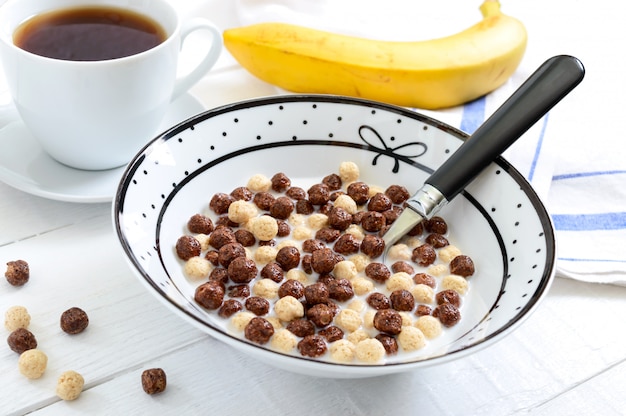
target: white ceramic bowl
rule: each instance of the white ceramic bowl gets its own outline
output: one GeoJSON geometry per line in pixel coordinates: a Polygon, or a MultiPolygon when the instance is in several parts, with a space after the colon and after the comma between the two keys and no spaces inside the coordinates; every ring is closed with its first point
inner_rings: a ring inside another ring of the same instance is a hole
{"type": "Polygon", "coordinates": [[[306,188],[337,169],[342,161],[354,161],[360,168],[361,180],[384,188],[392,184],[401,184],[414,193],[432,171],[460,146],[467,135],[452,127],[414,112],[384,104],[350,98],[315,96],[285,96],[241,102],[204,112],[172,128],[153,140],[131,161],[123,176],[115,199],[113,216],[117,235],[133,271],[142,282],[175,313],[220,340],[263,361],[290,371],[313,375],[342,378],[374,376],[410,370],[464,357],[501,339],[519,326],[545,295],[554,275],[555,243],[551,220],[540,200],[525,179],[507,162],[500,158],[490,165],[472,184],[440,213],[450,225],[452,242],[475,261],[477,272],[470,280],[470,289],[463,299],[460,322],[416,352],[388,356],[380,364],[338,363],[331,360],[303,358],[295,349],[293,354],[278,353],[265,346],[247,341],[229,328],[225,320],[196,304],[193,291],[200,283],[186,278],[174,248],[177,238],[186,233],[185,223],[195,213],[206,213],[210,197],[216,192],[227,192],[246,183],[250,176],[261,173],[269,177],[278,172],[285,172],[295,185],[306,188]]]}

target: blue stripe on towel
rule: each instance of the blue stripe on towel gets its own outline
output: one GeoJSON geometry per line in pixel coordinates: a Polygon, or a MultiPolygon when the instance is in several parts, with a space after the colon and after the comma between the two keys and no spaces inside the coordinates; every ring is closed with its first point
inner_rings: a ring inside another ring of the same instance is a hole
{"type": "Polygon", "coordinates": [[[483,97],[479,98],[464,105],[463,110],[462,118],[460,126],[460,130],[472,135],[476,129],[482,124],[485,119],[485,115],[486,99],[484,95],[483,97]]]}
{"type": "Polygon", "coordinates": [[[583,172],[574,173],[558,175],[553,176],[552,180],[558,180],[573,179],[578,178],[595,176],[612,175],[626,174],[626,170],[612,170],[610,171],[583,172]]]}
{"type": "Polygon", "coordinates": [[[553,222],[556,229],[560,231],[582,231],[605,230],[617,230],[626,228],[626,212],[610,212],[612,213],[590,214],[558,214],[552,215],[553,222]]]}

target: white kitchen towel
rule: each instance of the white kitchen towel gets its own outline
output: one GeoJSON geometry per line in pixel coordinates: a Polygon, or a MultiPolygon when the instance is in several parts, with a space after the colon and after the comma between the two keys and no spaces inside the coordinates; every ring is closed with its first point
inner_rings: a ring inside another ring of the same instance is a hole
{"type": "MultiPolygon", "coordinates": [[[[525,22],[529,33],[529,42],[525,57],[517,71],[505,85],[488,95],[466,105],[439,111],[415,110],[471,133],[544,61],[555,54],[570,53],[581,59],[587,70],[586,80],[532,128],[504,155],[531,183],[551,213],[557,234],[558,249],[557,275],[593,282],[626,284],[626,163],[619,153],[625,151],[623,127],[617,125],[624,105],[610,107],[613,102],[621,104],[615,97],[626,93],[625,77],[617,71],[626,61],[623,56],[610,55],[623,64],[602,65],[607,58],[598,45],[607,44],[621,34],[621,39],[626,39],[626,32],[617,15],[580,4],[577,11],[565,0],[546,3],[538,0],[520,2],[501,0],[503,11],[525,22]],[[600,103],[611,108],[607,114],[589,107],[590,103],[600,103]],[[602,22],[592,30],[580,31],[590,22],[602,22]],[[560,21],[559,30],[555,30],[554,21],[560,21]]],[[[453,0],[428,1],[420,0],[388,0],[384,2],[369,0],[237,0],[235,7],[239,25],[276,21],[298,24],[345,34],[385,40],[421,40],[448,35],[468,27],[482,19],[478,9],[481,1],[453,0]]]]}

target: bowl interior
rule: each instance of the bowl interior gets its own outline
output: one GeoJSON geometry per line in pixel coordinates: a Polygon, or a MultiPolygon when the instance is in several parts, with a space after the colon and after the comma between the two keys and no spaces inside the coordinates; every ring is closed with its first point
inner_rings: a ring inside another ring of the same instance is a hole
{"type": "Polygon", "coordinates": [[[466,190],[440,212],[451,227],[451,242],[474,259],[477,269],[461,307],[462,320],[418,352],[389,356],[381,365],[339,364],[323,359],[311,360],[295,355],[280,354],[241,339],[224,320],[198,306],[192,298],[197,284],[183,275],[181,263],[174,251],[175,241],[184,234],[187,219],[196,213],[205,212],[211,196],[218,192],[227,192],[246,183],[250,176],[261,173],[269,177],[278,172],[285,172],[294,184],[305,189],[330,173],[336,173],[341,161],[353,161],[360,167],[360,180],[385,188],[393,184],[403,185],[413,194],[430,174],[461,145],[467,135],[455,129],[414,112],[382,104],[355,99],[323,96],[288,96],[249,101],[211,110],[194,117],[164,133],[143,149],[129,165],[120,184],[114,206],[114,220],[119,239],[134,271],[151,290],[183,317],[214,336],[260,358],[296,371],[326,375],[373,375],[427,365],[461,356],[498,339],[522,321],[546,292],[554,272],[554,235],[549,216],[532,188],[514,168],[501,158],[492,163],[466,190]]]}

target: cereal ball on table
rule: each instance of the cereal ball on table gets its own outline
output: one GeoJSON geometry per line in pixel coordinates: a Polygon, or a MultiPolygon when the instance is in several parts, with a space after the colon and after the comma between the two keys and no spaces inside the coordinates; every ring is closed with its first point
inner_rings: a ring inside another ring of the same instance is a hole
{"type": "Polygon", "coordinates": [[[31,317],[26,308],[22,306],[11,306],[5,313],[5,328],[10,331],[13,331],[19,328],[26,328],[30,325],[31,317]]]}
{"type": "Polygon", "coordinates": [[[88,316],[85,311],[77,307],[72,307],[61,314],[60,323],[61,329],[65,332],[69,334],[77,334],[82,332],[86,329],[89,324],[89,320],[88,316]]]}
{"type": "Polygon", "coordinates": [[[150,395],[160,393],[165,390],[167,385],[167,381],[166,374],[163,369],[159,368],[154,368],[143,371],[141,377],[141,381],[144,392],[150,395]]]}
{"type": "Polygon", "coordinates": [[[37,347],[37,342],[35,336],[28,329],[24,328],[19,328],[10,333],[7,339],[7,342],[11,350],[19,354],[21,354],[26,351],[37,347]]]}
{"type": "Polygon", "coordinates": [[[7,262],[7,268],[5,273],[5,277],[9,284],[16,286],[21,286],[27,283],[30,277],[29,266],[27,262],[23,260],[16,260],[7,262]]]}
{"type": "Polygon", "coordinates": [[[84,379],[82,375],[72,370],[62,373],[57,382],[56,393],[58,397],[62,399],[67,401],[71,401],[77,399],[80,395],[82,391],[84,384],[84,379]]]}
{"type": "Polygon", "coordinates": [[[21,354],[18,361],[18,367],[21,374],[30,379],[38,379],[43,375],[47,367],[47,363],[48,359],[46,354],[42,351],[37,349],[30,349],[21,354]]]}

